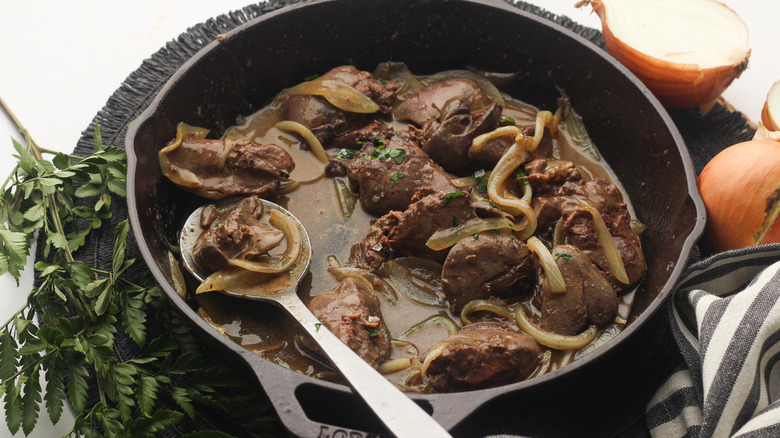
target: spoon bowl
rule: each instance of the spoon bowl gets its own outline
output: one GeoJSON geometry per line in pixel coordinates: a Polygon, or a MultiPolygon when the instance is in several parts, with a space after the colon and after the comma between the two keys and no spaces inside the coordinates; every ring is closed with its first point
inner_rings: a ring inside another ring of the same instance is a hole
{"type": "MultiPolygon", "coordinates": [[[[273,209],[292,219],[299,233],[302,246],[300,256],[287,275],[277,276],[284,280],[264,289],[262,293],[247,292],[243,289],[220,292],[234,297],[271,302],[283,308],[303,327],[349,384],[363,399],[393,434],[400,437],[407,436],[449,437],[448,432],[419,406],[380,374],[322,325],[297,294],[297,286],[308,270],[312,255],[311,243],[307,231],[294,215],[277,204],[260,198],[264,213],[273,209]]],[[[202,282],[209,276],[198,265],[193,257],[195,243],[204,230],[201,226],[201,217],[207,204],[192,212],[185,222],[180,235],[180,247],[183,265],[198,281],[202,282]]],[[[230,198],[215,203],[218,212],[225,212],[237,205],[241,198],[230,198]]],[[[247,288],[252,291],[257,289],[247,288]]]]}

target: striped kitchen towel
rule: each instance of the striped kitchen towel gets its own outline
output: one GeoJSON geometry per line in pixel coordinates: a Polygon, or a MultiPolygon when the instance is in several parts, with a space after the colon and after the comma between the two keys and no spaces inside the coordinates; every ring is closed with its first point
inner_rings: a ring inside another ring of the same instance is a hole
{"type": "Polygon", "coordinates": [[[674,336],[685,362],[656,393],[647,408],[646,416],[651,435],[655,437],[780,437],[780,243],[719,254],[691,265],[682,279],[673,299],[669,304],[674,336]]]}

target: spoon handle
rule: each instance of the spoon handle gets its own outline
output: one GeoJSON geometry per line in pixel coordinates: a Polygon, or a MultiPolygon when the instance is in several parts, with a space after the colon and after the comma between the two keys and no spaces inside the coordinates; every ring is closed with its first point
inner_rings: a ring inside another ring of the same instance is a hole
{"type": "Polygon", "coordinates": [[[392,433],[399,438],[412,437],[451,437],[445,429],[417,404],[380,374],[342,342],[319,321],[295,294],[287,294],[281,295],[277,301],[293,316],[297,319],[354,389],[358,393],[392,433]]]}

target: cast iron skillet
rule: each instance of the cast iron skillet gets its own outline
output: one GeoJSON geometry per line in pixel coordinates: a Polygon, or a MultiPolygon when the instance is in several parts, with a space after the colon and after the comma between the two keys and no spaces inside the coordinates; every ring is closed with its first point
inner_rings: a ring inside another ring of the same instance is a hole
{"type": "Polygon", "coordinates": [[[176,72],[146,111],[132,125],[125,140],[128,154],[128,203],[132,227],[145,262],[174,304],[203,332],[204,338],[238,369],[256,375],[288,430],[299,436],[359,437],[387,432],[346,386],[320,381],[283,368],[254,355],[217,333],[178,297],[172,285],[166,240],[173,242],[186,215],[206,201],[182,192],[160,175],[156,152],[174,137],[178,122],[211,128],[218,136],[241,115],[248,115],[265,104],[280,90],[300,82],[303,78],[349,62],[369,72],[381,61],[405,61],[414,73],[428,73],[467,66],[495,72],[521,72],[508,91],[512,95],[544,109],[554,109],[559,85],[565,89],[603,156],[617,174],[633,202],[638,218],[648,226],[642,241],[649,269],[641,284],[628,327],[613,341],[581,360],[540,378],[491,389],[449,394],[413,395],[414,399],[455,435],[474,436],[506,432],[558,434],[580,431],[615,433],[610,416],[632,400],[630,393],[655,367],[653,351],[666,341],[653,334],[664,327],[652,317],[670,293],[703,229],[705,213],[696,188],[692,164],[682,139],[669,117],[649,91],[628,71],[594,45],[562,27],[496,0],[317,0],[289,6],[241,26],[206,46],[176,72]]]}

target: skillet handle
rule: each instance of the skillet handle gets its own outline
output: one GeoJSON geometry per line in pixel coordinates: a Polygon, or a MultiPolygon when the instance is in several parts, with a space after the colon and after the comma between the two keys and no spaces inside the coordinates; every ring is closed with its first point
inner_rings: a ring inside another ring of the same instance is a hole
{"type": "Polygon", "coordinates": [[[276,301],[286,309],[304,328],[326,354],[349,383],[393,434],[398,437],[410,437],[451,438],[447,431],[411,399],[370,366],[326,328],[322,327],[320,322],[293,292],[280,295],[276,301]]]}

